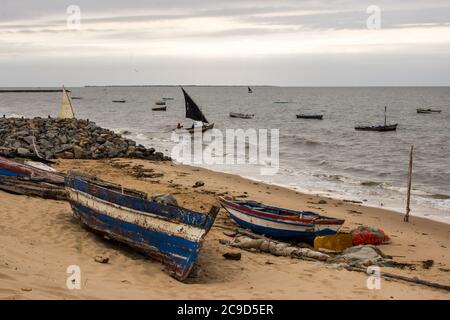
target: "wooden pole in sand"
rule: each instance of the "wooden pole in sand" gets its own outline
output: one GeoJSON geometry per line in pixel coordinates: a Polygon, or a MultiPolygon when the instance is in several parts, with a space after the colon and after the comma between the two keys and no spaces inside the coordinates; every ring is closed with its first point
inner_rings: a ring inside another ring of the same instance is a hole
{"type": "Polygon", "coordinates": [[[410,204],[411,185],[412,183],[412,175],[413,155],[413,151],[414,147],[415,146],[411,145],[410,154],[409,168],[408,177],[408,186],[407,195],[406,214],[403,221],[408,222],[409,222],[410,204]]]}

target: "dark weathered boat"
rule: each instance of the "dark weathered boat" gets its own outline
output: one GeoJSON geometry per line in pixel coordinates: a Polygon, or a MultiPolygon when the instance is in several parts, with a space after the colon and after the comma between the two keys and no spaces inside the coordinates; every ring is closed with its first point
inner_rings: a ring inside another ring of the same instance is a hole
{"type": "Polygon", "coordinates": [[[214,123],[209,123],[209,122],[206,118],[202,112],[199,107],[187,93],[183,88],[181,88],[184,96],[185,102],[186,113],[186,117],[195,121],[201,121],[203,126],[199,127],[193,127],[186,129],[189,133],[193,133],[199,131],[204,132],[214,127],[214,123]]]}
{"type": "Polygon", "coordinates": [[[370,126],[357,126],[356,125],[355,130],[364,131],[376,131],[380,132],[389,131],[395,131],[397,128],[398,124],[391,124],[393,125],[388,125],[370,126]]]}
{"type": "Polygon", "coordinates": [[[385,105],[385,112],[384,121],[384,125],[366,126],[357,126],[356,125],[355,130],[364,131],[375,131],[379,132],[394,131],[397,129],[398,124],[395,124],[387,125],[387,108],[385,105]]]}
{"type": "Polygon", "coordinates": [[[254,117],[254,114],[246,114],[242,113],[230,112],[230,117],[234,118],[251,119],[254,117]]]}
{"type": "Polygon", "coordinates": [[[299,241],[312,242],[316,236],[335,234],[342,226],[345,220],[323,216],[313,212],[305,211],[300,211],[270,206],[254,201],[237,201],[220,197],[219,199],[220,203],[227,211],[232,219],[245,228],[251,229],[252,231],[279,239],[299,241]]]}
{"type": "Polygon", "coordinates": [[[167,109],[167,107],[165,106],[161,107],[157,107],[151,109],[154,111],[166,111],[167,109]]]}
{"type": "Polygon", "coordinates": [[[166,104],[166,102],[162,100],[159,100],[155,102],[155,105],[161,106],[165,106],[166,104]]]}
{"type": "Polygon", "coordinates": [[[114,100],[111,102],[116,103],[124,103],[127,101],[125,100],[114,100]]]}
{"type": "Polygon", "coordinates": [[[312,115],[300,114],[296,114],[297,118],[306,119],[312,119],[321,120],[323,119],[323,115],[312,115]]]}
{"type": "Polygon", "coordinates": [[[121,186],[105,182],[88,176],[70,172],[65,180],[74,216],[91,229],[118,241],[123,242],[150,257],[162,262],[171,276],[181,281],[187,278],[197,258],[204,239],[212,226],[219,211],[219,207],[212,207],[208,215],[177,206],[164,205],[147,199],[147,195],[141,192],[122,188],[121,186]]]}
{"type": "MultiPolygon", "coordinates": [[[[47,170],[26,164],[11,160],[6,158],[0,157],[0,175],[6,176],[19,177],[25,177],[35,181],[43,181],[59,185],[64,185],[64,176],[63,174],[47,170]]],[[[46,167],[43,164],[42,167],[46,167]]]]}
{"type": "Polygon", "coordinates": [[[431,108],[425,109],[424,109],[418,108],[420,109],[416,109],[417,113],[422,114],[439,113],[441,113],[442,110],[434,109],[429,109],[431,108]]]}
{"type": "Polygon", "coordinates": [[[56,172],[42,169],[48,167],[41,163],[33,163],[33,166],[25,163],[21,163],[8,159],[0,157],[0,190],[16,194],[41,197],[46,199],[67,200],[67,194],[64,187],[64,175],[56,172]]]}

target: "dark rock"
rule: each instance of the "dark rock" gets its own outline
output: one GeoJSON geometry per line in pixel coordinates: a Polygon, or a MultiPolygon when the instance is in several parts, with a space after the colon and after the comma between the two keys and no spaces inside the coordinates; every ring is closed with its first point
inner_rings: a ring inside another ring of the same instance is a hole
{"type": "Polygon", "coordinates": [[[241,260],[241,253],[228,252],[224,254],[223,253],[223,257],[228,260],[241,260]]]}
{"type": "Polygon", "coordinates": [[[205,185],[206,184],[202,181],[196,181],[194,185],[193,184],[193,188],[197,188],[205,185]]]}

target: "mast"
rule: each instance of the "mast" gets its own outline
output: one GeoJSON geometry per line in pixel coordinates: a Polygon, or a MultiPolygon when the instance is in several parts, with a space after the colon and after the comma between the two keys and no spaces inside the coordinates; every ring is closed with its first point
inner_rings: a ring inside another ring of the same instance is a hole
{"type": "Polygon", "coordinates": [[[387,116],[387,106],[385,106],[385,110],[384,121],[384,126],[388,125],[387,124],[387,118],[386,120],[387,116]]]}
{"type": "Polygon", "coordinates": [[[409,222],[410,204],[411,189],[412,181],[412,176],[413,156],[413,151],[414,147],[415,146],[411,145],[410,154],[409,164],[408,179],[407,199],[406,210],[406,215],[404,216],[404,220],[405,222],[409,222]]]}

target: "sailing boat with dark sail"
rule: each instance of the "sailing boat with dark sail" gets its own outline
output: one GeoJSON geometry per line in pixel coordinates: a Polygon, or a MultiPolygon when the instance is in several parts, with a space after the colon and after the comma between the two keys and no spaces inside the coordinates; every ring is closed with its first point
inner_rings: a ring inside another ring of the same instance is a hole
{"type": "Polygon", "coordinates": [[[359,126],[355,127],[355,130],[368,131],[376,131],[380,132],[391,131],[395,131],[397,128],[398,124],[392,124],[388,125],[387,122],[387,108],[385,105],[385,110],[384,125],[370,126],[359,126]]]}
{"type": "Polygon", "coordinates": [[[248,86],[248,93],[253,93],[252,89],[248,86]]]}
{"type": "Polygon", "coordinates": [[[183,88],[181,88],[184,95],[185,100],[186,114],[186,118],[189,118],[195,121],[199,121],[203,123],[201,127],[195,127],[195,122],[192,127],[187,129],[190,133],[201,130],[203,132],[207,130],[211,129],[214,127],[214,123],[209,123],[209,122],[201,111],[199,107],[187,93],[183,88]]]}

